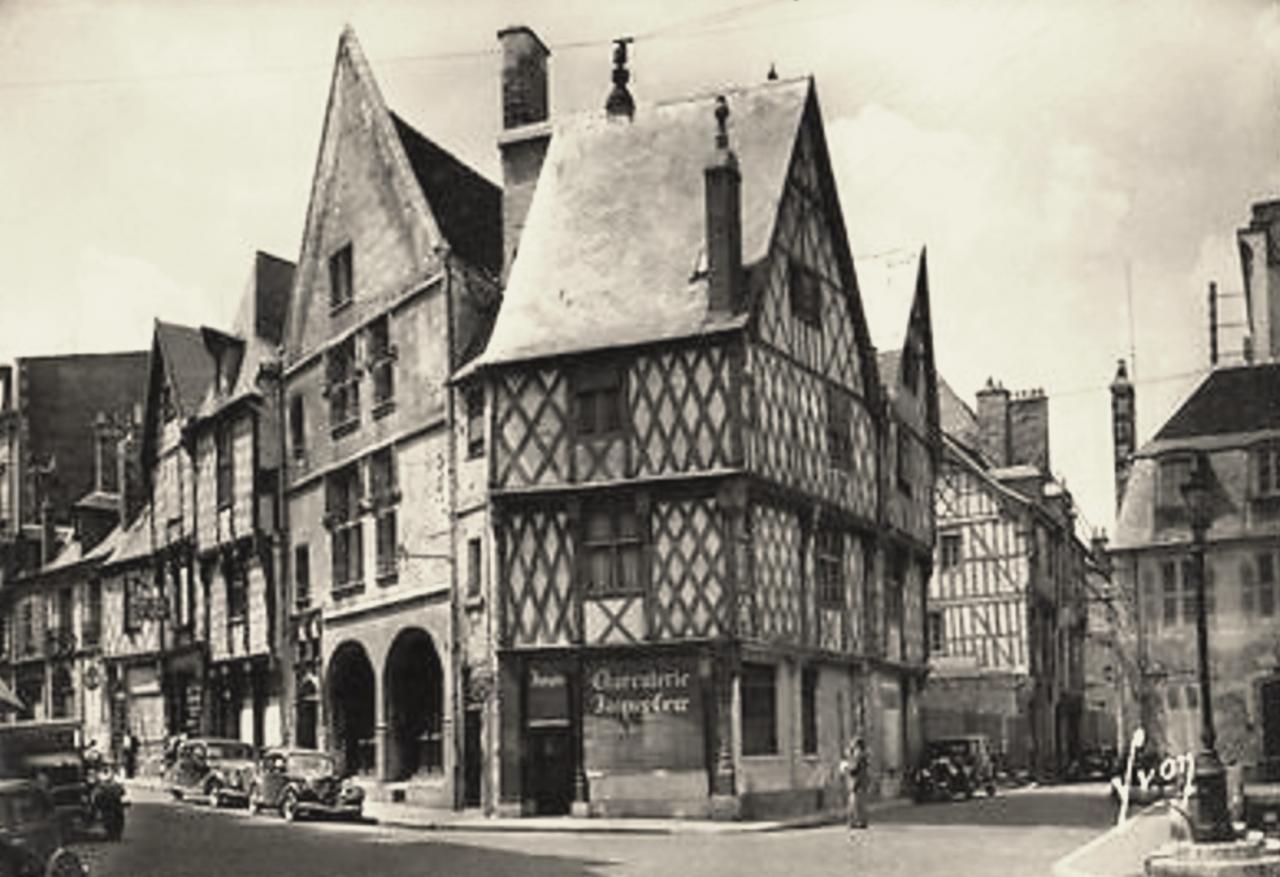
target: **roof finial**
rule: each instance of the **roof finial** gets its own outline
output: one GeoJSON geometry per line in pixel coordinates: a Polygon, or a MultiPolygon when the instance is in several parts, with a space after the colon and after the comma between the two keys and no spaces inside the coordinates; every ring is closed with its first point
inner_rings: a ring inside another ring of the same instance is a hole
{"type": "Polygon", "coordinates": [[[635,40],[631,36],[614,39],[612,82],[613,87],[606,101],[606,111],[609,116],[625,115],[629,119],[634,116],[635,106],[634,101],[627,88],[631,76],[626,66],[628,57],[627,46],[635,40]]]}
{"type": "Polygon", "coordinates": [[[775,81],[779,79],[778,74],[774,62],[771,62],[769,70],[767,76],[767,81],[775,81]]]}
{"type": "Polygon", "coordinates": [[[730,113],[726,99],[723,95],[718,95],[716,99],[715,117],[717,122],[716,148],[719,150],[728,150],[729,144],[727,129],[727,121],[730,113]]]}

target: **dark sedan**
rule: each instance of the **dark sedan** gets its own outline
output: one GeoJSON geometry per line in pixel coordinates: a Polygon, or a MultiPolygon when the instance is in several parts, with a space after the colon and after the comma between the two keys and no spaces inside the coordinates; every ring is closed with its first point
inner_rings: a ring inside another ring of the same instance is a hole
{"type": "Polygon", "coordinates": [[[333,758],[326,753],[309,750],[289,749],[274,749],[265,753],[258,764],[249,800],[251,812],[258,813],[266,809],[277,809],[286,820],[293,821],[303,816],[336,816],[355,819],[362,818],[364,791],[349,779],[340,776],[333,758]]]}
{"type": "Polygon", "coordinates": [[[225,804],[246,802],[253,769],[254,747],[241,741],[215,738],[197,738],[181,743],[170,776],[170,791],[177,799],[205,800],[217,807],[225,804]]]}

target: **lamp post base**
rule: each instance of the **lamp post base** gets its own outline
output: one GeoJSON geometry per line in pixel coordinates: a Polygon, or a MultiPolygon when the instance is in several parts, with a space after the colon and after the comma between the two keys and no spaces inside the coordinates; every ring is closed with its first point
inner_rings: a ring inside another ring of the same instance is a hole
{"type": "Polygon", "coordinates": [[[1236,836],[1231,824],[1228,802],[1226,769],[1213,748],[1199,752],[1196,758],[1194,783],[1195,790],[1191,805],[1190,822],[1192,837],[1196,843],[1223,843],[1235,840],[1236,836]]]}

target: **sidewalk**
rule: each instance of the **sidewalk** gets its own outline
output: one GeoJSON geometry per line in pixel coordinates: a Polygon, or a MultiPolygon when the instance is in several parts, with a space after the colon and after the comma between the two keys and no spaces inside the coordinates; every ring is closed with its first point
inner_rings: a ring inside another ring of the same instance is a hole
{"type": "MultiPolygon", "coordinates": [[[[806,828],[843,823],[843,809],[807,814],[785,820],[720,822],[696,819],[630,818],[601,818],[562,816],[527,817],[488,817],[476,810],[459,811],[422,807],[409,804],[367,801],[364,808],[365,818],[383,825],[434,831],[640,834],[651,835],[700,835],[757,833],[806,828]]],[[[139,777],[122,781],[129,792],[140,791],[151,797],[168,789],[159,778],[139,777]]],[[[867,808],[870,814],[912,805],[908,798],[895,798],[869,804],[867,808]]]]}
{"type": "Polygon", "coordinates": [[[1158,802],[1147,807],[1132,816],[1122,825],[1114,827],[1056,862],[1052,869],[1053,877],[1144,877],[1144,858],[1170,842],[1170,815],[1164,802],[1158,802]]]}

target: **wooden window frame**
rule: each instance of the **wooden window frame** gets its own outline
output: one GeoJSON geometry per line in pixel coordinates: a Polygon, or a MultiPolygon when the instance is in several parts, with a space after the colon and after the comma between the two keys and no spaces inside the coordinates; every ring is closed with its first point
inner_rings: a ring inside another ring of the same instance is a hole
{"type": "Polygon", "coordinates": [[[224,569],[226,595],[227,619],[229,624],[242,622],[248,617],[249,603],[249,594],[248,573],[243,564],[238,561],[234,561],[224,569]]]}
{"type": "Polygon", "coordinates": [[[353,248],[350,243],[346,243],[333,252],[328,258],[329,294],[330,312],[336,313],[351,305],[354,297],[354,263],[353,248]]]}
{"type": "Polygon", "coordinates": [[[380,584],[389,584],[395,581],[398,575],[398,534],[397,507],[402,495],[398,487],[397,456],[393,446],[387,446],[372,453],[368,460],[370,505],[375,516],[375,579],[380,584]]]}
{"type": "Polygon", "coordinates": [[[963,561],[963,533],[959,531],[948,531],[939,533],[939,565],[941,570],[948,570],[958,567],[963,561]]]}
{"type": "Polygon", "coordinates": [[[650,572],[650,560],[645,515],[639,497],[633,495],[584,500],[580,509],[577,559],[577,584],[582,594],[592,597],[604,597],[643,594],[647,590],[650,572]],[[609,581],[601,583],[593,581],[594,558],[606,556],[609,581]],[[635,582],[624,584],[627,553],[635,551],[635,582]],[[608,522],[608,533],[601,536],[592,534],[592,522],[599,516],[608,522]],[[634,532],[624,532],[624,522],[628,515],[634,522],[634,532]]]}
{"type": "Polygon", "coordinates": [[[467,422],[466,432],[467,446],[467,459],[475,459],[484,456],[485,450],[484,405],[484,392],[482,387],[472,387],[465,391],[464,397],[467,422]]]}
{"type": "Polygon", "coordinates": [[[1273,500],[1280,499],[1280,442],[1270,440],[1253,445],[1249,454],[1251,472],[1250,487],[1251,497],[1256,500],[1273,500]]]}
{"type": "Polygon", "coordinates": [[[101,641],[102,623],[102,581],[96,577],[86,582],[85,616],[82,628],[82,637],[83,645],[87,647],[97,647],[101,641]]]}
{"type": "Polygon", "coordinates": [[[326,382],[325,393],[329,402],[329,423],[331,432],[335,438],[354,430],[360,422],[359,382],[355,336],[351,335],[329,349],[326,353],[326,382]]]}
{"type": "Polygon", "coordinates": [[[740,685],[742,742],[742,753],[743,757],[762,756],[778,756],[779,749],[777,697],[778,689],[778,665],[745,661],[741,664],[740,685]]]}
{"type": "Polygon", "coordinates": [[[895,479],[898,490],[908,497],[912,494],[909,454],[912,436],[910,430],[906,428],[905,424],[897,423],[894,430],[895,440],[895,479]]]}
{"type": "Polygon", "coordinates": [[[845,608],[845,590],[843,578],[844,536],[838,529],[821,527],[814,532],[814,565],[815,593],[818,605],[823,608],[845,608]]]}
{"type": "Polygon", "coordinates": [[[296,610],[303,610],[309,608],[310,604],[311,579],[310,572],[310,552],[308,543],[302,543],[294,546],[293,556],[294,588],[294,605],[296,610]]]}
{"type": "Polygon", "coordinates": [[[574,418],[575,434],[578,439],[591,441],[620,438],[624,431],[623,400],[625,396],[625,381],[622,367],[616,364],[596,363],[589,366],[578,367],[573,376],[574,418]]]}
{"type": "Polygon", "coordinates": [[[383,314],[370,322],[365,329],[365,334],[367,353],[367,369],[370,374],[372,383],[371,401],[374,418],[384,415],[395,408],[395,365],[398,355],[396,346],[391,339],[391,323],[389,315],[383,314]]]}
{"type": "Polygon", "coordinates": [[[852,416],[852,399],[833,383],[826,386],[827,408],[827,426],[828,462],[831,467],[848,472],[853,469],[852,416]]]}
{"type": "Polygon", "coordinates": [[[234,498],[234,438],[232,424],[225,422],[216,424],[215,433],[216,502],[219,510],[230,507],[234,498]]]}
{"type": "Polygon", "coordinates": [[[1191,456],[1184,453],[1178,453],[1159,458],[1157,465],[1157,506],[1166,513],[1185,516],[1185,504],[1181,492],[1182,487],[1190,477],[1193,463],[1191,456]]]}
{"type": "Polygon", "coordinates": [[[787,281],[791,313],[796,320],[816,330],[822,330],[822,280],[819,273],[795,257],[788,259],[788,274],[787,281]]]}
{"type": "Polygon", "coordinates": [[[927,648],[930,655],[942,655],[946,653],[945,615],[942,610],[929,610],[926,615],[927,648]]]}
{"type": "Polygon", "coordinates": [[[467,560],[468,558],[466,596],[473,599],[481,596],[483,591],[483,550],[482,541],[478,536],[467,539],[467,560]]]}
{"type": "Polygon", "coordinates": [[[364,589],[363,542],[361,508],[363,493],[363,481],[358,463],[352,463],[326,476],[326,506],[325,523],[330,532],[331,596],[336,600],[359,593],[364,589]]]}
{"type": "Polygon", "coordinates": [[[295,393],[290,396],[289,403],[289,424],[291,444],[291,454],[294,459],[301,459],[306,456],[307,448],[305,399],[302,393],[295,393]]]}

